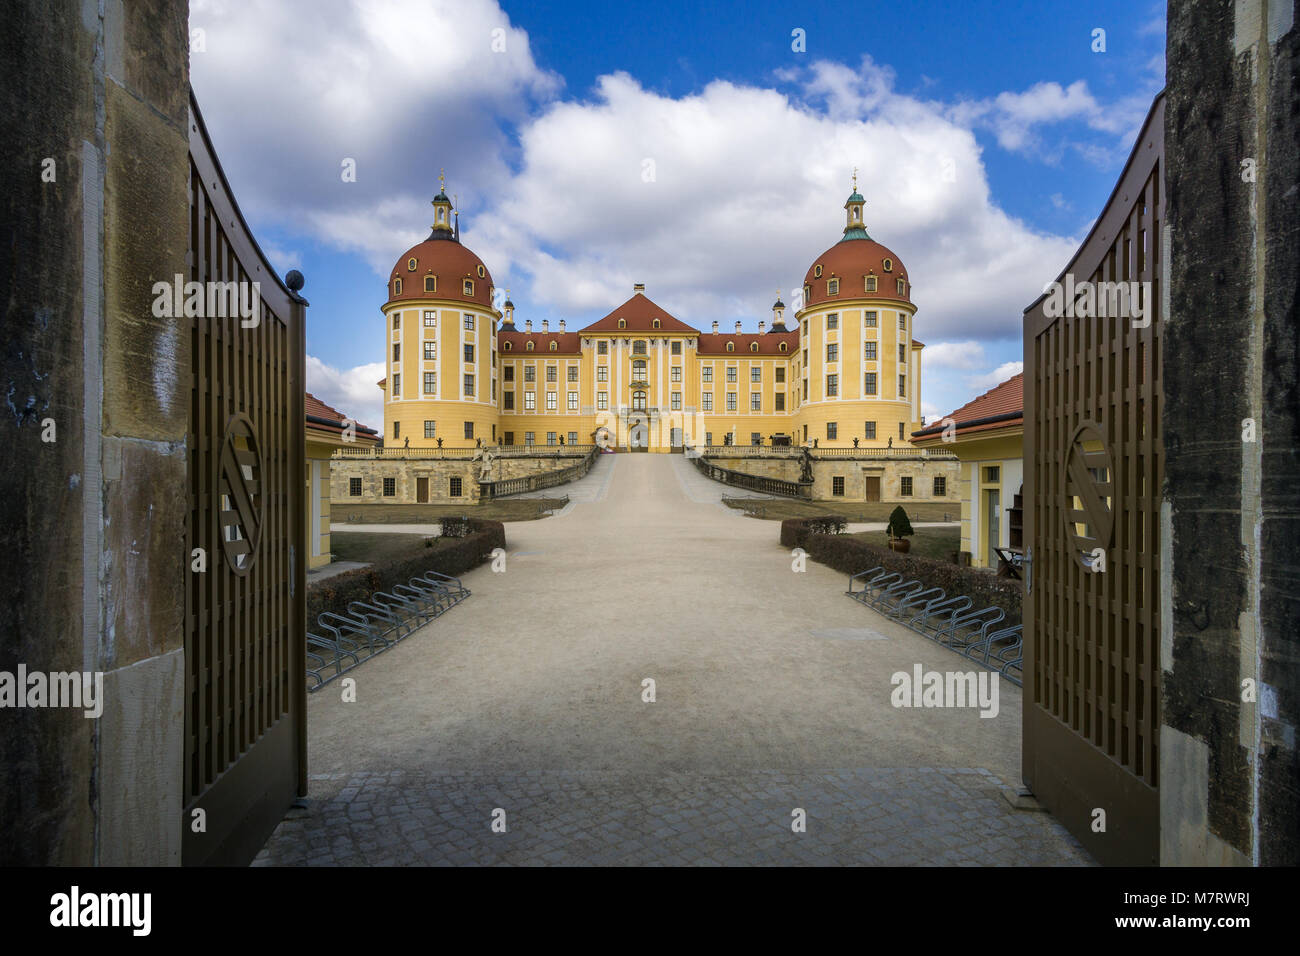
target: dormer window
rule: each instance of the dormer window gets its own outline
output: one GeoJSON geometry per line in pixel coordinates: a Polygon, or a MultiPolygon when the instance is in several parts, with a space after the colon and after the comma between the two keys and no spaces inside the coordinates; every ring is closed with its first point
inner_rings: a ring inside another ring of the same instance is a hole
{"type": "Polygon", "coordinates": [[[803,296],[805,303],[811,298],[811,286],[807,284],[803,288],[803,296]]]}
{"type": "Polygon", "coordinates": [[[867,275],[865,278],[865,292],[877,292],[877,277],[873,275],[867,275]]]}
{"type": "Polygon", "coordinates": [[[726,348],[728,352],[734,352],[734,342],[728,342],[726,348]]]}
{"type": "Polygon", "coordinates": [[[534,342],[530,341],[526,343],[526,351],[534,351],[534,342]]]}
{"type": "Polygon", "coordinates": [[[779,345],[779,349],[782,353],[787,351],[787,343],[781,342],[779,345]]]}
{"type": "Polygon", "coordinates": [[[393,282],[393,295],[400,295],[402,292],[402,282],[401,278],[395,278],[393,282]]]}
{"type": "Polygon", "coordinates": [[[554,340],[549,344],[550,351],[557,351],[557,344],[554,340]]]}
{"type": "Polygon", "coordinates": [[[652,323],[652,327],[655,329],[660,329],[661,325],[660,319],[655,318],[652,323]]]}
{"type": "Polygon", "coordinates": [[[417,260],[414,256],[408,259],[408,270],[413,272],[416,271],[418,264],[417,260]]]}
{"type": "Polygon", "coordinates": [[[839,278],[830,278],[827,283],[827,291],[828,295],[837,295],[839,291],[839,278]]]}
{"type": "Polygon", "coordinates": [[[750,347],[751,352],[756,352],[760,349],[757,342],[751,342],[750,347]]]}
{"type": "Polygon", "coordinates": [[[424,291],[431,293],[436,291],[436,276],[429,275],[424,278],[424,291]]]}
{"type": "Polygon", "coordinates": [[[823,268],[821,264],[816,264],[814,267],[814,277],[819,278],[822,276],[823,268]]]}
{"type": "Polygon", "coordinates": [[[618,321],[618,329],[622,329],[626,328],[626,323],[625,319],[620,318],[618,321]]]}
{"type": "Polygon", "coordinates": [[[467,296],[474,296],[474,282],[470,279],[465,279],[463,282],[463,294],[467,296]]]}
{"type": "Polygon", "coordinates": [[[906,280],[901,278],[897,280],[897,293],[901,296],[906,294],[906,280]]]}
{"type": "Polygon", "coordinates": [[[512,343],[508,341],[503,344],[502,348],[507,351],[512,349],[512,343]]]}
{"type": "Polygon", "coordinates": [[[481,264],[479,264],[476,271],[479,278],[486,278],[486,272],[485,267],[481,264]]]}
{"type": "Polygon", "coordinates": [[[886,273],[892,271],[893,264],[891,259],[885,258],[883,261],[883,269],[886,273]]]}

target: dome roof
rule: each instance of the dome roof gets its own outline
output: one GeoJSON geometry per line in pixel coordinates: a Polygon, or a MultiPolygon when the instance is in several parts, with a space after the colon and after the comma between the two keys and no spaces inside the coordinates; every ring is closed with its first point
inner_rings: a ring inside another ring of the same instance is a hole
{"type": "Polygon", "coordinates": [[[431,238],[407,250],[396,262],[388,278],[388,302],[433,298],[470,302],[491,310],[493,280],[480,258],[454,238],[431,238]],[[430,275],[436,276],[435,292],[425,292],[425,278],[430,275]],[[473,281],[473,295],[464,294],[463,282],[467,279],[473,281]],[[393,279],[402,279],[402,292],[394,295],[393,279]]]}
{"type": "Polygon", "coordinates": [[[910,303],[911,284],[905,267],[892,251],[874,240],[863,238],[846,238],[826,250],[807,271],[803,284],[811,288],[803,303],[805,309],[831,302],[865,297],[888,299],[910,303]],[[864,277],[873,274],[877,277],[876,292],[867,292],[864,277]],[[832,278],[840,279],[839,292],[833,295],[828,293],[828,280],[832,278]],[[896,279],[906,279],[903,295],[898,293],[896,279]]]}

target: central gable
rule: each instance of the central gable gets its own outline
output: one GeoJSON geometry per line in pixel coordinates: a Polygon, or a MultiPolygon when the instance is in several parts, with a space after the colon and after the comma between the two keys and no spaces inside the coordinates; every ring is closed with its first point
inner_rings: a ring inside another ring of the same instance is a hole
{"type": "Polygon", "coordinates": [[[666,332],[683,333],[699,335],[699,331],[675,318],[639,291],[627,301],[596,322],[582,329],[582,333],[608,333],[631,332],[657,333],[666,332]],[[659,324],[655,326],[656,319],[659,324]],[[621,327],[620,320],[624,323],[621,327]]]}

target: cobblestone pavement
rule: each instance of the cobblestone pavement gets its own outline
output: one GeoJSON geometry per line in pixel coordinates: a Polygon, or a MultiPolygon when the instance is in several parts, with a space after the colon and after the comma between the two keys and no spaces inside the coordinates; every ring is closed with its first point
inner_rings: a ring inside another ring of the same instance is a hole
{"type": "Polygon", "coordinates": [[[1020,782],[1021,691],[1003,681],[993,708],[895,706],[894,679],[915,671],[970,672],[976,665],[844,597],[846,576],[781,548],[778,523],[748,519],[718,503],[726,489],[703,478],[681,455],[603,455],[589,476],[570,487],[571,503],[562,515],[507,525],[508,559],[498,574],[485,565],[463,575],[474,596],[350,673],[354,695],[332,685],[308,697],[310,806],[282,822],[259,859],[260,864],[336,863],[1070,863],[1088,860],[1077,844],[1046,814],[1013,809],[998,790],[1020,782]],[[807,810],[807,833],[791,832],[793,809],[807,810]],[[491,832],[494,808],[505,810],[507,832],[491,832]]]}
{"type": "Polygon", "coordinates": [[[1000,792],[1002,783],[987,770],[920,767],[788,773],[772,771],[721,774],[669,773],[653,778],[618,772],[529,772],[506,774],[396,772],[319,775],[311,781],[318,796],[282,824],[253,865],[946,865],[978,866],[1091,864],[1089,856],[1047,813],[1011,810],[1000,792]],[[504,832],[493,832],[494,811],[504,811],[504,832]],[[795,809],[804,810],[804,832],[794,832],[795,809]]]}

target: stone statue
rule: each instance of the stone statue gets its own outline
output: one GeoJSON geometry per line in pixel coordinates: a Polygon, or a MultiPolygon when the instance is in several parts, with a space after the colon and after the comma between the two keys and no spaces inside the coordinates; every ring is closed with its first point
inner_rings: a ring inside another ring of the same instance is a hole
{"type": "Polygon", "coordinates": [[[479,462],[479,474],[478,481],[483,482],[492,481],[492,466],[495,456],[490,447],[484,447],[481,445],[477,447],[473,457],[473,461],[479,462]]]}
{"type": "Polygon", "coordinates": [[[805,445],[801,449],[801,472],[799,481],[802,483],[809,483],[813,482],[812,456],[809,447],[805,445]]]}

